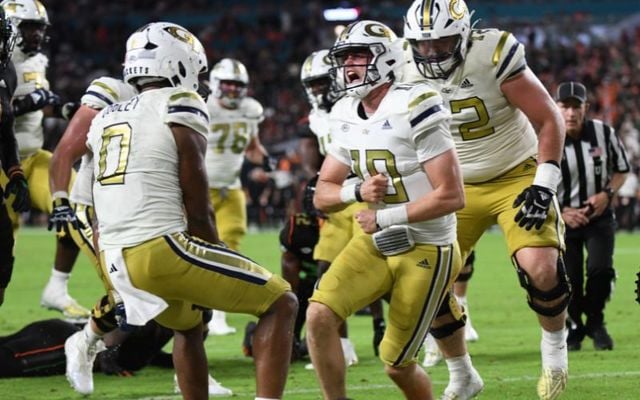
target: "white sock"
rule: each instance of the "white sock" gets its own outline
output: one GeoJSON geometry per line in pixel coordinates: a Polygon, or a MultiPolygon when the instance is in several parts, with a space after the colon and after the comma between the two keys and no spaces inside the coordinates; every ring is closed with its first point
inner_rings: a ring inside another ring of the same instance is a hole
{"type": "Polygon", "coordinates": [[[50,278],[50,282],[54,282],[60,284],[62,284],[66,286],[67,281],[69,280],[70,274],[71,273],[67,273],[56,270],[55,267],[52,270],[50,278]]]}
{"type": "Polygon", "coordinates": [[[566,329],[562,329],[554,332],[550,332],[543,329],[542,332],[541,346],[542,368],[562,369],[568,369],[568,355],[566,343],[566,329]]]}
{"type": "Polygon", "coordinates": [[[466,382],[465,377],[470,374],[473,367],[469,353],[467,351],[464,355],[445,359],[450,375],[449,382],[459,382],[463,384],[466,382]]]}
{"type": "Polygon", "coordinates": [[[102,335],[98,334],[99,333],[94,332],[91,326],[91,322],[89,322],[84,326],[83,331],[86,340],[90,345],[94,345],[96,342],[102,338],[102,335]]]}

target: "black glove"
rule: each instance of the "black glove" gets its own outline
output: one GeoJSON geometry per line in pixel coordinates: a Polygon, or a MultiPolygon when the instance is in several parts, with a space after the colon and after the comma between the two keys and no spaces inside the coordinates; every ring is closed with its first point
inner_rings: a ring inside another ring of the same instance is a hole
{"type": "Polygon", "coordinates": [[[74,102],[67,102],[63,104],[55,104],[53,112],[55,116],[63,119],[69,121],[73,116],[80,106],[80,103],[74,102]]]}
{"type": "Polygon", "coordinates": [[[15,115],[19,116],[29,112],[39,110],[49,105],[56,105],[60,104],[60,97],[51,91],[41,88],[32,92],[21,98],[15,99],[13,102],[13,110],[15,115]]]}
{"type": "Polygon", "coordinates": [[[12,194],[14,195],[14,199],[12,205],[13,210],[16,212],[25,212],[30,210],[31,206],[30,196],[26,179],[23,174],[18,172],[13,174],[10,179],[5,188],[4,198],[6,199],[12,194]]]}
{"type": "Polygon", "coordinates": [[[318,177],[317,175],[310,179],[307,183],[304,189],[303,195],[302,206],[304,212],[313,217],[326,218],[326,215],[316,208],[313,203],[313,199],[315,194],[318,177]]]}
{"type": "Polygon", "coordinates": [[[67,229],[69,224],[75,229],[82,229],[86,227],[78,220],[76,215],[67,198],[61,197],[63,198],[58,198],[53,201],[53,210],[49,218],[48,226],[47,230],[52,230],[55,225],[57,233],[67,229]]]}
{"type": "Polygon", "coordinates": [[[514,219],[520,227],[524,227],[528,232],[533,227],[539,230],[547,218],[549,208],[553,199],[553,192],[547,188],[536,185],[532,185],[517,196],[513,204],[513,208],[521,206],[514,219]]]}

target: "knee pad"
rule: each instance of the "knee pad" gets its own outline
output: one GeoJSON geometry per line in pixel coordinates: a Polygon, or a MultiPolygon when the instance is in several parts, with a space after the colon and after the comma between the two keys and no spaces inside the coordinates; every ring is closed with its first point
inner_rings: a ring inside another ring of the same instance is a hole
{"type": "Polygon", "coordinates": [[[443,339],[453,334],[457,330],[464,327],[466,322],[466,316],[460,307],[455,297],[451,296],[448,291],[439,309],[436,317],[440,317],[449,314],[453,317],[454,321],[437,327],[438,328],[431,327],[429,332],[435,339],[443,339]]]}
{"type": "Polygon", "coordinates": [[[557,270],[558,284],[550,290],[544,291],[533,286],[530,282],[529,276],[519,265],[514,255],[512,259],[517,272],[521,287],[527,291],[527,299],[529,307],[537,313],[549,317],[553,317],[562,313],[569,303],[571,296],[571,286],[566,271],[562,257],[559,257],[557,263],[557,270]],[[549,306],[537,304],[533,300],[535,299],[546,302],[553,301],[562,298],[561,302],[554,306],[549,306]]]}

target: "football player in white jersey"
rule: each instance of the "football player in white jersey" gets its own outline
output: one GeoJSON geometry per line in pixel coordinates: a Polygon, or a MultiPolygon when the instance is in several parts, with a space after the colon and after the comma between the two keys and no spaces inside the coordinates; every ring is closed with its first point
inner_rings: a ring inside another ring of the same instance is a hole
{"type": "Polygon", "coordinates": [[[442,97],[430,86],[422,83],[403,85],[395,82],[396,73],[404,61],[404,43],[386,26],[378,22],[365,20],[350,24],[340,35],[330,52],[335,68],[337,85],[348,94],[332,108],[330,123],[331,145],[320,172],[314,202],[321,211],[334,211],[354,202],[367,203],[370,208],[358,212],[354,217],[365,233],[353,237],[318,283],[307,312],[307,339],[311,356],[325,399],[346,399],[345,366],[340,353],[339,326],[349,315],[389,292],[389,323],[380,346],[380,357],[389,376],[408,399],[432,399],[431,383],[426,373],[417,363],[416,356],[427,332],[462,265],[455,235],[456,220],[454,212],[464,206],[462,179],[452,138],[448,129],[450,114],[442,103],[442,97]],[[353,169],[362,182],[343,186],[344,181],[353,169]]]}
{"type": "MultiPolygon", "coordinates": [[[[564,228],[555,194],[560,177],[559,161],[562,153],[565,130],[562,118],[556,104],[526,63],[524,47],[508,32],[492,29],[471,29],[469,10],[463,0],[415,0],[406,14],[404,35],[412,45],[414,60],[421,79],[425,79],[439,90],[452,114],[451,130],[460,159],[464,177],[467,206],[458,213],[458,240],[463,258],[467,257],[485,230],[493,224],[499,224],[503,232],[522,287],[527,291],[529,305],[536,313],[542,329],[541,353],[542,357],[542,373],[537,389],[539,397],[546,400],[557,398],[565,389],[568,372],[568,366],[565,332],[566,309],[570,296],[570,289],[560,253],[564,248],[564,228]]],[[[464,370],[457,352],[465,347],[462,329],[436,336],[451,370],[464,370]]],[[[457,378],[451,375],[447,392],[465,399],[473,393],[462,390],[452,390],[457,378]]]]}
{"type": "MultiPolygon", "coordinates": [[[[210,84],[212,92],[207,101],[207,106],[211,122],[207,140],[208,146],[206,161],[210,195],[216,218],[216,223],[220,239],[230,248],[238,252],[247,228],[247,219],[245,194],[241,186],[240,173],[245,156],[250,162],[267,166],[269,159],[267,152],[260,142],[258,125],[265,119],[262,105],[252,97],[247,96],[249,77],[246,67],[239,61],[231,58],[224,58],[214,65],[210,73],[210,84]]],[[[212,320],[209,324],[209,334],[224,335],[237,332],[235,328],[227,325],[225,313],[218,310],[213,310],[212,320]]]]}
{"type": "MultiPolygon", "coordinates": [[[[33,207],[49,214],[52,210],[52,200],[48,182],[48,171],[51,153],[42,149],[44,141],[43,130],[43,117],[47,116],[62,117],[68,120],[76,108],[75,103],[62,104],[58,96],[51,92],[46,75],[49,60],[41,51],[49,21],[46,9],[39,0],[4,0],[0,4],[16,29],[18,34],[16,46],[12,59],[16,68],[18,83],[12,105],[16,116],[15,129],[20,151],[21,163],[28,181],[33,207]]],[[[89,311],[80,305],[68,294],[67,283],[79,250],[69,237],[62,234],[57,236],[55,260],[50,278],[42,293],[41,306],[61,311],[67,319],[75,321],[85,321],[89,316],[89,311]]],[[[19,224],[19,215],[13,213],[12,218],[16,229],[19,224]]]]}
{"type": "MultiPolygon", "coordinates": [[[[92,313],[92,317],[82,332],[73,336],[65,349],[67,372],[72,387],[81,393],[91,393],[93,383],[89,368],[83,368],[92,362],[91,357],[84,356],[89,352],[95,352],[97,345],[90,340],[103,336],[117,327],[118,323],[115,315],[117,295],[112,292],[113,288],[101,269],[94,246],[92,185],[93,181],[93,161],[87,153],[81,157],[81,164],[69,195],[64,189],[70,185],[72,167],[86,147],[86,139],[91,122],[100,110],[116,103],[128,100],[138,94],[135,88],[118,79],[102,77],[92,81],[81,100],[81,106],[70,121],[52,157],[50,167],[50,183],[52,195],[54,199],[54,209],[50,218],[50,228],[65,229],[84,253],[88,256],[96,268],[105,288],[107,294],[98,301],[92,313]]],[[[210,375],[209,380],[209,394],[217,397],[233,395],[232,391],[224,387],[210,375]]]]}
{"type": "Polygon", "coordinates": [[[208,192],[205,158],[209,118],[205,103],[197,93],[199,73],[207,68],[207,60],[201,42],[183,27],[171,23],[159,22],[145,25],[128,38],[124,67],[124,80],[138,88],[140,94],[125,102],[115,104],[104,109],[93,119],[86,145],[94,157],[94,203],[100,235],[101,260],[113,286],[122,297],[128,325],[140,325],[152,318],[175,331],[173,357],[180,389],[186,399],[207,399],[207,362],[203,344],[202,308],[253,314],[259,318],[253,342],[258,398],[280,399],[284,391],[292,345],[292,332],[297,302],[286,281],[219,242],[208,192]]]}

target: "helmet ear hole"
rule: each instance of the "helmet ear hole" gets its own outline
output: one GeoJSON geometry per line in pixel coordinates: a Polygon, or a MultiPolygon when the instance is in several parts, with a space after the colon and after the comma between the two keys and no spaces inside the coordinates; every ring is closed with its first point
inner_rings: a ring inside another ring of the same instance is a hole
{"type": "Polygon", "coordinates": [[[186,70],[184,64],[181,62],[179,62],[178,65],[178,71],[181,77],[186,77],[186,70]]]}

